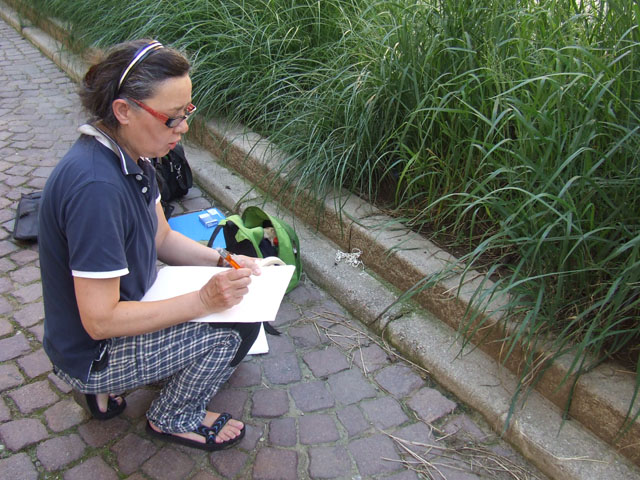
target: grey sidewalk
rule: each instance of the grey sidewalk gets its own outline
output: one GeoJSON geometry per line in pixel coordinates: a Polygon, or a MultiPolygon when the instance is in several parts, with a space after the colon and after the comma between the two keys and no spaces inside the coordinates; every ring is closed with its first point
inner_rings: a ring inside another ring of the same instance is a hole
{"type": "MultiPolygon", "coordinates": [[[[389,350],[320,289],[307,280],[285,298],[276,323],[284,335],[269,338],[271,353],[246,359],[225,388],[212,400],[211,409],[228,411],[248,424],[247,436],[237,448],[212,454],[153,441],[144,434],[144,413],[158,387],[150,387],[126,393],[129,406],[122,417],[106,422],[92,421],[71,399],[68,387],[56,379],[41,346],[43,316],[37,246],[16,243],[11,237],[16,205],[21,194],[42,188],[53,166],[77,136],[75,129],[83,120],[73,83],[49,60],[4,22],[0,22],[0,185],[2,208],[0,249],[0,479],[48,478],[85,479],[133,478],[174,479],[248,478],[265,479],[327,478],[384,478],[402,480],[426,478],[415,471],[429,467],[433,479],[470,479],[545,478],[487,429],[479,417],[434,383],[426,372],[416,369],[389,350]]],[[[203,208],[215,203],[195,187],[178,207],[178,211],[203,208]]]]}

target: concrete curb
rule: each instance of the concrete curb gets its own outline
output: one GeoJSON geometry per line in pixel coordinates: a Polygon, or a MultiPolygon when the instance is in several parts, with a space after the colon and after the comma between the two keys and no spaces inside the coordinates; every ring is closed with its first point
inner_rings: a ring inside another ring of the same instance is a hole
{"type": "MultiPolygon", "coordinates": [[[[295,219],[275,204],[268,202],[265,209],[284,218],[296,227],[301,241],[304,268],[308,277],[328,292],[359,319],[382,335],[403,354],[428,369],[435,379],[464,402],[482,414],[496,431],[504,430],[512,393],[515,389],[515,377],[510,371],[498,365],[490,356],[478,349],[458,356],[460,346],[456,339],[455,330],[434,316],[412,304],[407,304],[376,321],[396,298],[399,292],[375,274],[335,262],[335,253],[347,246],[357,246],[367,252],[365,262],[370,268],[384,269],[384,262],[374,266],[374,258],[385,260],[403,233],[369,228],[382,221],[373,208],[357,199],[350,198],[345,218],[350,221],[338,230],[331,223],[337,221],[335,214],[326,221],[329,225],[319,230],[299,222],[304,216],[297,214],[295,219]],[[331,238],[326,237],[319,231],[327,231],[331,238]],[[333,242],[342,237],[341,246],[333,242]]],[[[506,438],[547,475],[560,479],[640,479],[640,471],[611,447],[598,439],[575,421],[566,421],[561,429],[562,418],[551,402],[535,391],[528,397],[526,407],[516,412],[505,434],[506,438]]],[[[198,184],[227,209],[235,210],[250,204],[261,204],[264,199],[247,181],[224,166],[206,150],[190,145],[186,149],[198,184]]],[[[255,135],[220,124],[209,124],[210,136],[217,145],[218,157],[233,165],[243,165],[255,175],[262,174],[253,165],[273,165],[275,156],[272,147],[255,135]]],[[[0,2],[2,17],[52,59],[76,81],[87,68],[83,61],[65,51],[61,44],[36,27],[22,25],[18,15],[0,2]]],[[[416,237],[406,239],[421,249],[415,257],[408,251],[396,253],[407,263],[417,264],[427,272],[448,259],[447,255],[416,237]]],[[[437,315],[447,315],[446,310],[437,315]]]]}

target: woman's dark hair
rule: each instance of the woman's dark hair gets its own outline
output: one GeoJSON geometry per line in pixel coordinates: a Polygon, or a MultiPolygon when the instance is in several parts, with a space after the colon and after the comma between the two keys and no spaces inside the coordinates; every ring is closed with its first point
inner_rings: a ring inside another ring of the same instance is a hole
{"type": "Polygon", "coordinates": [[[154,50],[132,67],[119,87],[118,85],[123,74],[139,50],[154,41],[142,39],[119,44],[111,48],[104,58],[89,69],[82,82],[79,94],[83,106],[91,115],[91,121],[101,120],[108,128],[117,128],[118,122],[113,113],[112,102],[118,98],[129,98],[142,101],[154,95],[157,84],[170,78],[181,77],[189,73],[190,66],[189,62],[181,52],[171,48],[160,48],[154,50]]]}

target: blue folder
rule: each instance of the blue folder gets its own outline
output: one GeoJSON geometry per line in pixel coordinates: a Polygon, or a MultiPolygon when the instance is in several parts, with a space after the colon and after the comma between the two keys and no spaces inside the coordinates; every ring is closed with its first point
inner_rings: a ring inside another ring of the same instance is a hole
{"type": "MultiPolygon", "coordinates": [[[[219,220],[226,218],[220,210],[214,207],[198,211],[192,212],[172,217],[167,221],[173,230],[177,231],[190,238],[197,241],[209,241],[209,240],[219,220]]],[[[219,234],[214,241],[213,247],[226,247],[226,243],[222,234],[219,234]]]]}

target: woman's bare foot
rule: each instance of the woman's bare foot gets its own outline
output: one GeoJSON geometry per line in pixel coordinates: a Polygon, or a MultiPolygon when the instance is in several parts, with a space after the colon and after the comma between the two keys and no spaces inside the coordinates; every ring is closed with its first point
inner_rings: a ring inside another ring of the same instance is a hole
{"type": "MultiPolygon", "coordinates": [[[[242,422],[234,419],[230,419],[223,427],[216,437],[216,443],[222,443],[226,441],[232,440],[239,436],[244,425],[242,422]]],[[[199,442],[204,444],[206,440],[205,437],[193,432],[189,432],[185,433],[173,433],[172,435],[199,442]]],[[[207,411],[205,418],[202,423],[204,426],[211,427],[220,414],[207,411]]],[[[149,421],[149,425],[157,432],[162,432],[156,425],[149,421]]]]}

